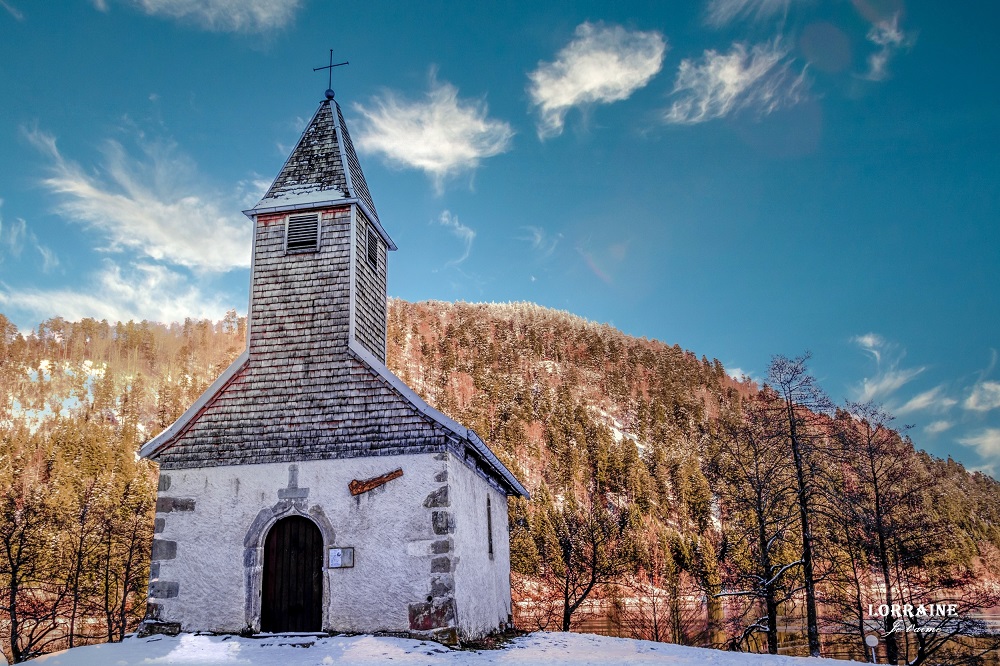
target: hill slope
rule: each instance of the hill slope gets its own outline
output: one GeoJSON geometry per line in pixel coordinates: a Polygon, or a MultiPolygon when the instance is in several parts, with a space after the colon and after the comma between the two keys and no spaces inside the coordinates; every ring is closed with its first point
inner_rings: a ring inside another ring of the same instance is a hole
{"type": "MultiPolygon", "coordinates": [[[[753,544],[757,526],[745,503],[751,488],[734,474],[733,444],[745,436],[755,406],[773,399],[753,385],[732,380],[720,363],[660,342],[627,336],[609,326],[530,304],[409,303],[393,299],[389,304],[387,349],[390,368],[434,406],[477,431],[533,494],[533,500],[512,502],[510,527],[518,623],[525,629],[577,627],[680,643],[764,649],[760,626],[759,552],[753,544]]],[[[56,590],[65,616],[67,599],[84,608],[107,617],[108,632],[78,628],[79,642],[114,639],[142,615],[154,469],[132,455],[144,441],[175,420],[244,348],[245,322],[232,312],[223,322],[192,321],[176,324],[48,321],[24,336],[0,316],[0,487],[12,503],[0,509],[0,529],[5,539],[20,538],[41,563],[18,583],[24,591],[56,590]],[[15,518],[29,499],[38,510],[36,532],[19,531],[15,518]],[[102,561],[101,547],[115,554],[103,577],[87,569],[102,561]]],[[[971,580],[992,580],[1000,559],[1000,483],[917,451],[904,435],[891,431],[893,460],[902,460],[914,492],[896,509],[894,565],[910,594],[958,595],[969,610],[987,604],[988,597],[967,594],[971,580]]],[[[817,499],[816,530],[827,603],[836,608],[852,585],[863,596],[878,586],[863,513],[843,511],[847,506],[864,508],[869,499],[836,452],[849,419],[830,413],[811,423],[810,489],[817,499]]],[[[784,520],[770,541],[772,564],[782,572],[780,612],[792,626],[779,640],[795,642],[801,574],[796,565],[795,520],[784,520]]],[[[789,469],[782,439],[771,434],[764,453],[772,457],[779,480],[789,469]]],[[[774,491],[768,520],[792,516],[790,496],[774,491]]],[[[49,649],[52,632],[41,631],[20,653],[49,649]]],[[[837,623],[835,613],[823,627],[830,632],[858,631],[837,623]]],[[[0,569],[0,587],[7,596],[13,578],[0,569]]],[[[859,654],[857,636],[843,654],[859,654]]],[[[856,601],[844,607],[858,614],[856,601]]]]}

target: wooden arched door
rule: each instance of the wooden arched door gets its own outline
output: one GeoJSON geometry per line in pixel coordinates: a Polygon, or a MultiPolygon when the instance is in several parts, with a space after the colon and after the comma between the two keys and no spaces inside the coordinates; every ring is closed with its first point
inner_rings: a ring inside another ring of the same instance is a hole
{"type": "Polygon", "coordinates": [[[311,520],[297,515],[277,521],[272,527],[265,540],[261,608],[261,630],[265,632],[291,632],[322,631],[322,584],[323,542],[321,532],[311,520]]]}

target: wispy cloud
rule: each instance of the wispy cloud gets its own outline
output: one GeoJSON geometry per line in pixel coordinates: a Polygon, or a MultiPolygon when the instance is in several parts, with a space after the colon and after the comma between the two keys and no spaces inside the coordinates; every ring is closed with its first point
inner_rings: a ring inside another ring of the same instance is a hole
{"type": "Polygon", "coordinates": [[[132,263],[126,269],[107,259],[103,267],[89,283],[76,289],[70,288],[46,290],[19,288],[15,290],[0,284],[0,306],[31,314],[38,319],[60,316],[72,320],[90,317],[112,321],[126,321],[130,319],[145,319],[167,323],[181,321],[186,317],[221,319],[228,308],[218,296],[211,297],[201,292],[197,285],[178,272],[163,266],[146,262],[132,263]]]}
{"type": "MultiPolygon", "coordinates": [[[[135,6],[148,15],[184,21],[205,30],[220,32],[258,33],[284,27],[292,22],[301,5],[301,0],[122,0],[126,4],[135,6]]],[[[106,0],[95,0],[95,6],[102,11],[108,10],[106,0]]]]}
{"type": "Polygon", "coordinates": [[[799,73],[793,71],[787,49],[779,39],[749,47],[742,43],[736,43],[728,54],[707,49],[700,60],[684,59],[680,64],[672,94],[676,99],[663,116],[667,123],[692,124],[724,117],[738,111],[751,111],[761,116],[769,114],[780,108],[793,105],[805,98],[808,86],[804,71],[799,73]]]}
{"type": "Polygon", "coordinates": [[[8,256],[19,257],[23,249],[26,233],[26,222],[22,219],[18,218],[4,225],[0,218],[0,243],[8,256]]]}
{"type": "Polygon", "coordinates": [[[667,45],[662,33],[654,31],[631,31],[619,25],[610,26],[585,22],[576,28],[573,40],[560,50],[554,62],[540,62],[537,68],[528,75],[530,81],[529,92],[533,104],[537,106],[541,117],[538,126],[538,134],[541,139],[562,134],[566,114],[572,107],[597,103],[609,103],[626,99],[635,91],[643,87],[660,71],[667,45]]]}
{"type": "MultiPolygon", "coordinates": [[[[898,390],[924,371],[925,367],[915,367],[911,368],[899,367],[904,354],[896,345],[888,342],[881,336],[875,333],[868,333],[855,337],[851,340],[875,360],[876,367],[874,376],[864,378],[857,392],[859,402],[877,401],[884,402],[898,390]]],[[[914,407],[930,398],[923,394],[915,399],[914,407]]]]}
{"type": "Polygon", "coordinates": [[[706,10],[706,22],[711,26],[720,27],[741,20],[759,21],[778,16],[786,16],[793,0],[709,0],[706,10]]]}
{"type": "Polygon", "coordinates": [[[901,369],[894,368],[881,371],[873,377],[863,379],[860,401],[883,401],[922,372],[925,368],[907,368],[901,369]]]}
{"type": "MultiPolygon", "coordinates": [[[[17,217],[13,222],[4,223],[2,215],[0,215],[0,264],[4,261],[5,257],[20,258],[24,247],[28,244],[38,252],[42,260],[42,272],[47,273],[60,264],[58,258],[51,249],[40,242],[34,232],[29,229],[26,220],[17,217]]],[[[0,207],[4,201],[0,199],[0,207]]]]}
{"type": "Polygon", "coordinates": [[[881,348],[885,346],[886,342],[882,337],[875,333],[868,333],[859,336],[855,336],[852,341],[861,347],[863,351],[872,356],[878,364],[881,360],[881,348]]]}
{"type": "Polygon", "coordinates": [[[553,235],[548,234],[545,229],[536,226],[526,225],[521,227],[528,235],[516,237],[520,240],[526,241],[530,244],[532,249],[542,258],[546,258],[552,255],[563,237],[561,233],[553,235]]]}
{"type": "Polygon", "coordinates": [[[143,144],[141,160],[128,155],[122,145],[114,141],[106,142],[104,161],[96,171],[88,171],[59,153],[54,136],[32,128],[24,134],[51,162],[48,176],[41,183],[58,198],[57,211],[66,218],[100,231],[109,242],[108,251],[127,249],[140,252],[153,259],[204,271],[224,271],[249,265],[250,227],[239,215],[223,214],[218,202],[221,197],[198,183],[198,174],[190,160],[178,154],[173,144],[143,144]]]}
{"type": "Polygon", "coordinates": [[[947,420],[939,420],[931,423],[924,427],[924,431],[929,434],[934,435],[948,430],[953,427],[954,423],[947,420]]]}
{"type": "Polygon", "coordinates": [[[867,35],[867,39],[880,49],[868,57],[868,69],[864,76],[867,80],[880,81],[888,79],[888,63],[892,56],[900,49],[912,42],[912,38],[904,33],[899,27],[899,14],[897,13],[889,19],[878,21],[872,26],[867,35]]]}
{"type": "Polygon", "coordinates": [[[920,411],[940,412],[945,411],[957,404],[957,400],[949,397],[945,394],[945,387],[940,385],[931,389],[916,395],[901,406],[894,409],[894,412],[899,415],[920,411]]]}
{"type": "Polygon", "coordinates": [[[959,439],[958,442],[966,446],[972,447],[985,459],[995,458],[1000,456],[1000,428],[987,428],[979,432],[959,439]]]}
{"type": "Polygon", "coordinates": [[[42,271],[45,273],[49,273],[55,268],[59,266],[59,261],[58,257],[53,250],[37,242],[34,247],[41,257],[42,261],[42,271]]]}
{"type": "Polygon", "coordinates": [[[514,132],[508,123],[488,118],[485,101],[459,100],[457,88],[449,83],[438,83],[432,71],[430,89],[424,99],[415,101],[405,100],[390,90],[374,98],[369,105],[355,104],[354,108],[363,116],[357,143],[362,151],[383,156],[389,163],[397,166],[422,170],[432,178],[439,193],[446,177],[478,168],[481,160],[508,151],[514,132]]]}
{"type": "Polygon", "coordinates": [[[24,21],[24,14],[10,3],[4,0],[0,0],[0,7],[7,11],[15,20],[20,21],[24,21]]]}
{"type": "Polygon", "coordinates": [[[449,211],[444,210],[438,220],[438,224],[447,228],[463,243],[464,247],[463,254],[457,259],[449,261],[446,266],[456,266],[464,262],[471,253],[472,245],[476,235],[475,231],[467,226],[461,223],[458,218],[449,211]]]}
{"type": "Polygon", "coordinates": [[[984,412],[1000,408],[1000,382],[992,381],[980,381],[974,385],[970,394],[962,404],[965,409],[973,411],[984,412]]]}

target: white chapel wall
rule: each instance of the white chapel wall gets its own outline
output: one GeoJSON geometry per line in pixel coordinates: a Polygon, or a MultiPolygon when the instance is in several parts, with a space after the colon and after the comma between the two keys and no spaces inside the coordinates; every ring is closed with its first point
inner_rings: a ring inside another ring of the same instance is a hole
{"type": "Polygon", "coordinates": [[[507,505],[507,498],[459,460],[452,457],[449,464],[449,492],[456,523],[454,569],[457,613],[462,634],[467,637],[477,637],[497,630],[501,624],[506,623],[511,611],[510,580],[510,562],[507,505]],[[487,532],[487,497],[489,497],[492,516],[493,544],[493,559],[489,558],[489,542],[487,532]]]}
{"type": "MultiPolygon", "coordinates": [[[[319,505],[334,530],[336,542],[325,546],[354,547],[354,568],[324,569],[325,596],[329,601],[324,616],[324,628],[342,631],[405,631],[409,629],[408,604],[425,601],[430,591],[431,545],[436,539],[424,500],[447,463],[429,454],[298,462],[298,488],[309,488],[305,506],[319,505]],[[404,475],[370,492],[352,498],[347,483],[378,476],[401,467],[404,475]]],[[[170,488],[159,495],[194,501],[194,509],[158,514],[164,521],[156,539],[176,542],[176,556],[159,561],[158,580],[178,583],[175,597],[151,600],[162,605],[162,620],[182,622],[182,630],[239,631],[247,625],[245,582],[245,538],[259,512],[279,503],[278,491],[289,486],[289,463],[274,463],[163,471],[170,476],[170,488]]]]}

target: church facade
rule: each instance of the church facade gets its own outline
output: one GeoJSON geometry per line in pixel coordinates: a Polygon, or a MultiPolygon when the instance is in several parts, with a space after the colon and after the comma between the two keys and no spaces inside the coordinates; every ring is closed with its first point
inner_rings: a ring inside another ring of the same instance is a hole
{"type": "Polygon", "coordinates": [[[147,615],[141,631],[288,632],[292,631],[405,632],[450,641],[481,636],[508,624],[511,612],[507,498],[528,492],[476,434],[429,406],[385,367],[387,258],[396,247],[380,222],[338,104],[329,90],[274,182],[258,205],[245,212],[254,225],[247,349],[179,420],[144,446],[140,453],[160,466],[147,615]]]}

